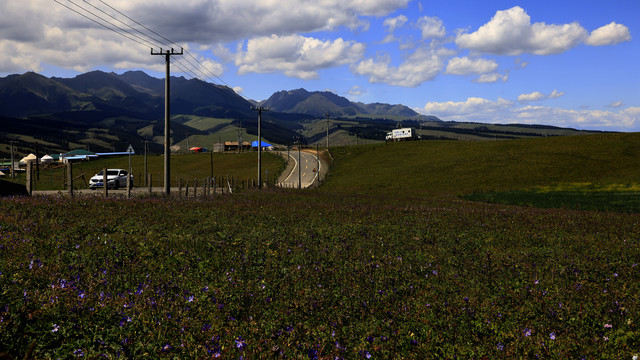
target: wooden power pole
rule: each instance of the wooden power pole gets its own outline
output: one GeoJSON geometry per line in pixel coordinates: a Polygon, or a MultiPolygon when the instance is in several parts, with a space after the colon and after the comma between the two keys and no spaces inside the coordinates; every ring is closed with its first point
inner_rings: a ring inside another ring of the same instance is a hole
{"type": "Polygon", "coordinates": [[[169,196],[170,192],[170,122],[170,57],[176,55],[183,55],[183,49],[178,53],[171,49],[164,52],[161,48],[159,53],[151,49],[151,55],[159,55],[165,57],[166,68],[165,87],[165,129],[164,164],[164,193],[169,196]]]}
{"type": "Polygon", "coordinates": [[[261,113],[264,111],[269,111],[269,109],[264,107],[253,107],[250,109],[258,112],[258,124],[257,128],[258,142],[258,189],[262,189],[262,182],[261,161],[261,152],[262,148],[261,133],[261,113]]]}

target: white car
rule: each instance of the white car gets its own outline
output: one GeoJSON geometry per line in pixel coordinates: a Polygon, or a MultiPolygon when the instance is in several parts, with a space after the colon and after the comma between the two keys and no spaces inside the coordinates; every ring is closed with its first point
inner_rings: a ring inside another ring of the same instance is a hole
{"type": "MultiPolygon", "coordinates": [[[[127,171],[123,169],[107,169],[107,187],[110,188],[117,189],[120,187],[127,187],[127,176],[131,177],[130,178],[130,186],[133,187],[133,175],[129,175],[127,171]]],[[[103,183],[104,177],[103,171],[101,171],[90,179],[90,183],[89,185],[90,189],[94,190],[99,187],[103,187],[103,183]]]]}

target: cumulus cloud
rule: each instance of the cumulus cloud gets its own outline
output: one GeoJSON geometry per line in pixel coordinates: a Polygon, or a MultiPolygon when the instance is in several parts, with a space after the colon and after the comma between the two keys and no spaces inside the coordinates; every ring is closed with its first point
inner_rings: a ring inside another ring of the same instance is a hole
{"type": "MultiPolygon", "coordinates": [[[[194,0],[171,1],[167,0],[109,0],[109,5],[179,44],[214,48],[221,43],[274,34],[278,36],[332,30],[342,27],[353,29],[366,29],[368,16],[384,16],[407,5],[409,0],[328,0],[319,2],[314,0],[289,0],[256,2],[252,0],[214,0],[210,1],[194,0]]],[[[135,42],[117,34],[65,7],[66,6],[90,17],[85,8],[107,19],[111,18],[91,6],[97,7],[122,21],[142,30],[139,26],[97,0],[90,0],[69,2],[61,1],[64,6],[48,0],[0,1],[0,11],[4,19],[0,24],[0,51],[11,56],[0,63],[0,71],[7,72],[39,71],[47,65],[80,71],[90,70],[98,66],[124,66],[130,64],[135,68],[144,68],[150,70],[161,70],[160,57],[149,56],[149,48],[177,46],[148,32],[155,39],[150,39],[130,29],[135,42]]],[[[127,29],[125,25],[110,19],[121,27],[127,29]]],[[[230,54],[222,52],[228,59],[230,54]]]]}
{"type": "Polygon", "coordinates": [[[554,89],[552,93],[548,95],[542,93],[537,91],[531,93],[519,95],[518,100],[518,102],[523,103],[525,103],[547,99],[555,99],[560,97],[564,95],[564,92],[560,92],[555,89],[554,89]]]}
{"type": "Polygon", "coordinates": [[[631,41],[631,36],[628,27],[614,22],[612,22],[609,24],[601,27],[591,32],[590,36],[585,40],[586,44],[594,46],[613,45],[625,41],[631,41]]]}
{"type": "Polygon", "coordinates": [[[385,19],[383,23],[384,26],[387,27],[389,32],[392,32],[396,30],[396,28],[400,27],[407,23],[408,19],[406,16],[402,15],[392,18],[385,19]]]}
{"type": "Polygon", "coordinates": [[[417,23],[418,27],[421,29],[422,37],[423,39],[436,38],[441,38],[445,36],[446,30],[443,24],[442,20],[437,17],[424,16],[419,19],[417,23]]]}
{"type": "Polygon", "coordinates": [[[498,68],[498,64],[495,61],[486,59],[471,59],[467,57],[455,57],[450,59],[445,72],[446,74],[459,75],[480,74],[484,74],[493,72],[498,68]]]}
{"type": "Polygon", "coordinates": [[[242,94],[244,91],[245,90],[241,87],[238,86],[234,87],[233,88],[234,92],[238,94],[242,94]]]}
{"type": "Polygon", "coordinates": [[[384,19],[383,25],[388,28],[389,33],[382,42],[387,43],[395,41],[396,39],[394,35],[396,28],[400,27],[407,23],[408,19],[405,15],[401,15],[393,18],[384,19]]]}
{"type": "Polygon", "coordinates": [[[491,74],[483,74],[478,77],[478,78],[473,80],[474,82],[481,83],[494,83],[500,81],[505,82],[508,80],[509,76],[508,74],[490,73],[491,74]]]}
{"type": "Polygon", "coordinates": [[[415,109],[420,113],[437,116],[444,120],[450,121],[495,123],[506,124],[510,123],[531,124],[545,124],[564,127],[619,131],[626,131],[630,129],[640,127],[640,107],[627,108],[616,112],[612,111],[592,110],[585,109],[581,110],[576,110],[539,106],[527,106],[517,107],[513,102],[500,98],[495,101],[481,98],[471,97],[465,101],[459,102],[429,102],[421,109],[415,109]]]}
{"type": "Polygon", "coordinates": [[[625,106],[624,102],[621,100],[610,103],[610,104],[607,105],[607,107],[614,108],[620,108],[625,106]]]}
{"type": "Polygon", "coordinates": [[[501,55],[519,55],[525,53],[544,55],[562,53],[576,46],[587,38],[588,32],[576,22],[569,24],[555,25],[538,22],[532,24],[530,16],[521,7],[517,6],[507,10],[498,11],[491,20],[472,33],[460,33],[455,40],[456,44],[461,48],[501,55]]]}
{"type": "Polygon", "coordinates": [[[537,101],[541,100],[545,98],[545,95],[541,93],[536,91],[528,94],[523,94],[519,95],[518,100],[519,102],[524,103],[533,101],[537,101]]]}
{"type": "Polygon", "coordinates": [[[240,74],[256,73],[282,72],[287,76],[305,79],[318,78],[317,70],[357,62],[363,55],[365,48],[363,44],[350,41],[346,41],[341,38],[331,41],[324,41],[317,39],[298,35],[284,36],[273,35],[269,37],[262,37],[250,39],[247,43],[246,50],[238,49],[235,63],[240,74]]]}
{"type": "Polygon", "coordinates": [[[357,64],[352,67],[352,72],[358,75],[368,76],[370,83],[383,83],[391,85],[406,87],[415,87],[425,82],[433,79],[436,75],[442,71],[443,65],[442,57],[450,54],[444,49],[439,50],[424,48],[419,48],[410,55],[403,63],[398,66],[393,66],[389,57],[383,57],[376,60],[372,59],[366,59],[357,64]]]}
{"type": "Polygon", "coordinates": [[[117,0],[116,2],[128,7],[135,17],[147,24],[152,24],[163,33],[170,33],[178,42],[189,41],[208,43],[220,41],[233,41],[255,36],[282,35],[335,29],[342,26],[354,29],[367,27],[367,22],[362,18],[369,16],[384,16],[407,5],[409,0],[328,0],[324,1],[306,0],[257,1],[251,0],[228,0],[206,1],[199,0],[165,1],[144,0],[127,5],[128,0],[117,0]],[[199,25],[196,27],[183,25],[186,23],[199,25]]]}
{"type": "Polygon", "coordinates": [[[361,87],[362,86],[355,85],[350,88],[347,93],[348,95],[356,97],[363,95],[366,93],[366,90],[361,87]]]}
{"type": "Polygon", "coordinates": [[[551,99],[555,99],[560,97],[564,95],[564,92],[560,92],[555,89],[554,89],[552,93],[548,95],[548,98],[551,99]]]}
{"type": "Polygon", "coordinates": [[[451,101],[445,102],[428,102],[424,107],[424,113],[434,115],[451,120],[462,121],[472,121],[486,118],[488,114],[500,112],[513,107],[513,102],[499,97],[497,101],[493,101],[482,98],[474,97],[469,97],[466,101],[460,102],[455,102],[451,101]]]}
{"type": "Polygon", "coordinates": [[[597,110],[575,110],[537,106],[528,106],[523,108],[514,109],[511,115],[512,122],[535,124],[545,123],[557,126],[589,129],[627,130],[640,126],[640,108],[637,107],[625,109],[617,112],[597,110]]]}

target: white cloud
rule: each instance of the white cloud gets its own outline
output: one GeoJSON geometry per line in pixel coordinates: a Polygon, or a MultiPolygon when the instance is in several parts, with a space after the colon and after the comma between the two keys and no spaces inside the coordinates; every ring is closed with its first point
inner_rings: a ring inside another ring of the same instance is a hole
{"type": "Polygon", "coordinates": [[[384,19],[383,25],[388,28],[389,33],[381,43],[387,43],[395,41],[396,39],[394,35],[396,28],[400,27],[407,23],[408,19],[405,15],[401,15],[393,18],[384,19]]]}
{"type": "Polygon", "coordinates": [[[245,90],[241,87],[237,86],[235,87],[233,87],[234,92],[236,92],[238,94],[242,94],[244,91],[245,90]]]}
{"type": "Polygon", "coordinates": [[[363,95],[366,93],[366,89],[364,89],[360,86],[356,85],[350,88],[347,93],[348,95],[356,97],[363,95]]]}
{"type": "Polygon", "coordinates": [[[539,107],[529,106],[513,110],[513,122],[532,124],[541,124],[541,123],[564,127],[569,127],[585,129],[604,129],[616,131],[623,130],[627,131],[640,125],[640,108],[629,108],[617,112],[597,110],[571,110],[559,108],[539,107]]]}
{"type": "Polygon", "coordinates": [[[129,8],[129,13],[146,24],[154,24],[154,28],[165,34],[172,34],[172,40],[180,42],[188,41],[203,43],[213,43],[221,41],[233,41],[255,36],[284,35],[336,29],[343,26],[353,29],[367,27],[366,16],[384,16],[407,5],[409,0],[325,0],[321,1],[309,0],[270,0],[257,2],[253,0],[220,0],[214,1],[192,0],[171,1],[167,0],[155,1],[150,0],[131,2],[127,0],[117,0],[121,5],[116,7],[129,8]],[[198,23],[197,27],[184,25],[198,23]]]}
{"type": "Polygon", "coordinates": [[[548,25],[544,23],[531,23],[530,17],[521,7],[517,6],[507,10],[498,11],[492,19],[473,33],[462,33],[458,35],[455,41],[459,47],[489,53],[501,55],[519,55],[523,53],[530,53],[540,55],[556,54],[564,52],[576,46],[587,38],[587,31],[576,22],[570,24],[556,25],[548,25]]]}
{"type": "Polygon", "coordinates": [[[621,100],[610,103],[610,104],[607,105],[607,107],[616,108],[620,108],[625,106],[624,102],[621,100]]]}
{"type": "Polygon", "coordinates": [[[586,44],[594,46],[613,45],[625,41],[631,41],[631,36],[628,27],[623,25],[612,22],[593,31],[592,32],[585,42],[586,44]]]}
{"type": "Polygon", "coordinates": [[[483,98],[471,97],[463,102],[429,102],[424,107],[424,112],[427,114],[435,115],[444,119],[458,121],[472,121],[484,119],[490,114],[500,112],[513,107],[513,102],[500,98],[496,101],[491,101],[483,98]]]}
{"type": "Polygon", "coordinates": [[[495,61],[486,59],[471,59],[467,57],[455,57],[450,59],[445,72],[446,74],[459,75],[480,74],[484,74],[494,72],[498,68],[498,64],[495,61]]]}
{"type": "Polygon", "coordinates": [[[530,102],[533,101],[537,101],[541,100],[545,98],[545,95],[541,93],[536,91],[528,94],[522,94],[518,97],[518,101],[522,103],[530,102]]]}
{"type": "Polygon", "coordinates": [[[391,32],[395,31],[395,29],[402,26],[407,23],[408,19],[407,17],[403,15],[399,15],[399,16],[393,18],[389,18],[384,20],[383,25],[386,27],[388,27],[388,31],[391,32]]]}
{"type": "Polygon", "coordinates": [[[525,103],[547,99],[555,99],[560,97],[564,95],[564,92],[559,92],[558,90],[554,89],[552,93],[548,95],[542,93],[537,91],[531,93],[525,94],[521,94],[518,98],[518,102],[523,103],[525,103]]]}
{"type": "Polygon", "coordinates": [[[397,66],[391,65],[391,58],[385,57],[376,60],[370,59],[366,59],[357,64],[352,67],[352,72],[359,75],[367,76],[370,83],[383,83],[396,86],[409,87],[415,87],[425,82],[433,79],[443,69],[443,62],[441,58],[446,54],[450,54],[444,49],[437,50],[424,48],[419,48],[408,57],[405,62],[397,66]]]}
{"type": "Polygon", "coordinates": [[[422,37],[423,39],[436,38],[441,38],[445,36],[446,30],[443,24],[442,20],[437,17],[424,16],[419,19],[417,23],[418,27],[421,29],[422,37]]]}
{"type": "MultiPolygon", "coordinates": [[[[108,4],[157,32],[184,46],[189,43],[197,49],[214,48],[223,42],[231,42],[254,37],[269,36],[273,34],[283,36],[293,34],[335,30],[342,27],[363,31],[368,27],[368,16],[384,16],[406,6],[409,0],[270,0],[257,2],[253,0],[184,0],[180,1],[160,0],[110,0],[108,4]]],[[[49,0],[27,0],[23,1],[0,1],[0,12],[4,18],[0,25],[0,51],[10,55],[0,63],[0,72],[40,71],[49,66],[85,71],[98,67],[129,66],[151,70],[162,70],[158,63],[159,57],[150,56],[149,47],[178,47],[151,33],[152,39],[141,40],[139,44],[104,28],[69,9],[65,5],[90,17],[82,8],[86,8],[105,18],[110,18],[99,10],[93,9],[92,5],[139,29],[140,27],[97,0],[73,1],[60,1],[64,6],[49,0]]],[[[216,47],[215,51],[226,57],[222,61],[229,59],[229,54],[216,47]]],[[[127,29],[136,36],[142,36],[134,30],[127,29]]]]}
{"type": "Polygon", "coordinates": [[[549,95],[548,96],[549,99],[555,99],[560,97],[564,95],[564,92],[560,92],[555,89],[554,89],[552,93],[549,95]]]}
{"type": "Polygon", "coordinates": [[[346,41],[341,38],[331,41],[326,41],[297,35],[281,36],[272,35],[271,37],[263,37],[251,39],[247,42],[246,51],[239,48],[235,63],[240,74],[256,73],[282,72],[288,76],[303,79],[312,79],[318,77],[318,70],[357,62],[362,57],[365,48],[363,44],[350,41],[346,41]]]}
{"type": "Polygon", "coordinates": [[[478,77],[478,78],[473,80],[474,82],[483,83],[494,83],[499,81],[506,82],[509,77],[508,73],[503,75],[498,73],[491,73],[489,74],[483,74],[478,77]]]}
{"type": "Polygon", "coordinates": [[[426,115],[435,115],[446,121],[477,122],[507,124],[511,123],[532,124],[542,124],[583,129],[590,129],[620,131],[627,131],[640,128],[640,107],[627,108],[616,112],[612,111],[592,110],[575,110],[538,106],[530,106],[516,107],[513,102],[500,98],[496,101],[472,97],[462,102],[429,102],[421,109],[414,109],[426,115]]]}

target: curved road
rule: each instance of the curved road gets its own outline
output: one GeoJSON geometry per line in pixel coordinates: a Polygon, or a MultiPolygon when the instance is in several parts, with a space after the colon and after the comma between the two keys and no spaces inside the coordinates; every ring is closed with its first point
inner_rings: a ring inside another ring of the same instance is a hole
{"type": "MultiPolygon", "coordinates": [[[[322,165],[319,163],[314,150],[313,153],[302,151],[293,150],[289,152],[289,162],[294,166],[288,166],[284,173],[280,178],[279,186],[289,188],[298,188],[300,182],[301,188],[313,186],[317,181],[317,177],[322,165]]],[[[286,158],[287,154],[285,151],[280,153],[286,158]]]]}

